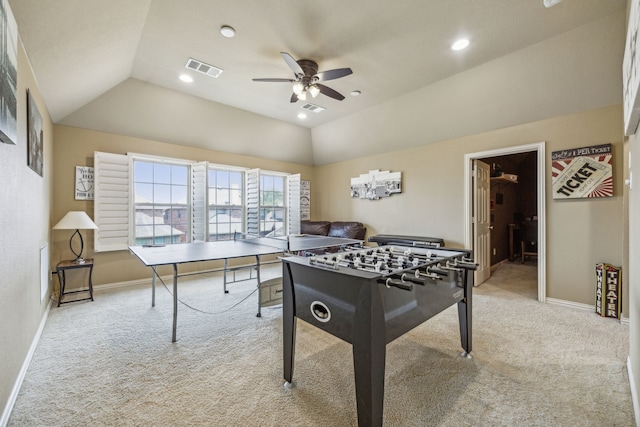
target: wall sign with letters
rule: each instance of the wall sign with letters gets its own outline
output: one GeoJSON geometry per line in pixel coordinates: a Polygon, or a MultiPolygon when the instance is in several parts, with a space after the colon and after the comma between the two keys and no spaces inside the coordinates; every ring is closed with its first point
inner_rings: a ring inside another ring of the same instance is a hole
{"type": "Polygon", "coordinates": [[[613,197],[612,148],[611,143],[595,146],[571,149],[552,152],[552,186],[554,199],[565,199],[599,197],[613,197]]]}
{"type": "Polygon", "coordinates": [[[310,220],[310,181],[306,180],[300,180],[300,220],[310,220]]]}
{"type": "Polygon", "coordinates": [[[75,200],[94,200],[94,168],[86,166],[76,166],[75,171],[75,200]]]}
{"type": "Polygon", "coordinates": [[[621,311],[622,268],[605,263],[598,263],[596,266],[596,313],[603,317],[609,317],[619,319],[621,311]]]}

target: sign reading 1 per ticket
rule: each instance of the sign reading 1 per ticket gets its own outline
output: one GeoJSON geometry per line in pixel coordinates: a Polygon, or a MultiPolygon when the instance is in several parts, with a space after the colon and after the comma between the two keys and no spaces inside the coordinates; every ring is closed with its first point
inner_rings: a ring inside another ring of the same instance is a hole
{"type": "Polygon", "coordinates": [[[552,186],[554,199],[564,199],[598,197],[613,197],[612,150],[612,144],[595,146],[578,148],[552,152],[552,186]]]}

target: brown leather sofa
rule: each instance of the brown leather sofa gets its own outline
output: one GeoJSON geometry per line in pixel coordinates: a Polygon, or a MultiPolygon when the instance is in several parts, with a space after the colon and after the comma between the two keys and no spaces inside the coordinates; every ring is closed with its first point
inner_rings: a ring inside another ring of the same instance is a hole
{"type": "Polygon", "coordinates": [[[366,228],[361,222],[349,221],[351,222],[337,221],[301,221],[301,233],[304,234],[320,235],[332,237],[349,238],[351,239],[364,240],[366,232],[366,228]]]}

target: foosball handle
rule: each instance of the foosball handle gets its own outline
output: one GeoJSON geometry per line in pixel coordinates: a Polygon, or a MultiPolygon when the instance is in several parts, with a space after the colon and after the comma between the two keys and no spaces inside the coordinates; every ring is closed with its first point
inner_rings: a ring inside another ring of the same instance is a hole
{"type": "Polygon", "coordinates": [[[387,278],[386,280],[384,279],[379,279],[379,283],[381,283],[385,284],[388,288],[392,287],[396,287],[400,289],[408,291],[412,291],[413,289],[413,284],[408,282],[404,282],[400,280],[396,279],[387,278]]]}

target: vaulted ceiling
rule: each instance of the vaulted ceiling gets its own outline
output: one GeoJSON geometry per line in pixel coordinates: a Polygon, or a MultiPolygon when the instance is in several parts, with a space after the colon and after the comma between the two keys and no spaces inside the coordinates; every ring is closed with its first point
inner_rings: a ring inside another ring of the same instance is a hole
{"type": "Polygon", "coordinates": [[[542,0],[410,0],[395,2],[376,0],[282,0],[266,1],[244,0],[56,0],[9,0],[26,50],[48,109],[54,122],[61,123],[74,112],[126,81],[132,79],[311,129],[386,102],[611,15],[624,12],[627,0],[565,0],[553,7],[545,8],[542,0]],[[320,113],[308,113],[305,121],[298,118],[303,102],[291,103],[292,83],[253,82],[253,78],[295,78],[279,52],[286,52],[296,59],[311,59],[318,63],[320,71],[350,66],[354,74],[322,83],[346,96],[342,102],[322,95],[307,101],[327,109],[320,113]],[[189,57],[221,68],[223,73],[216,78],[184,68],[189,57]],[[470,39],[470,47],[461,51],[452,51],[450,45],[461,36],[470,39]],[[219,33],[222,25],[234,26],[237,36],[227,39],[219,33]],[[195,81],[186,84],[177,78],[183,73],[190,74],[195,81]],[[349,95],[354,90],[362,92],[358,97],[349,95]]]}

